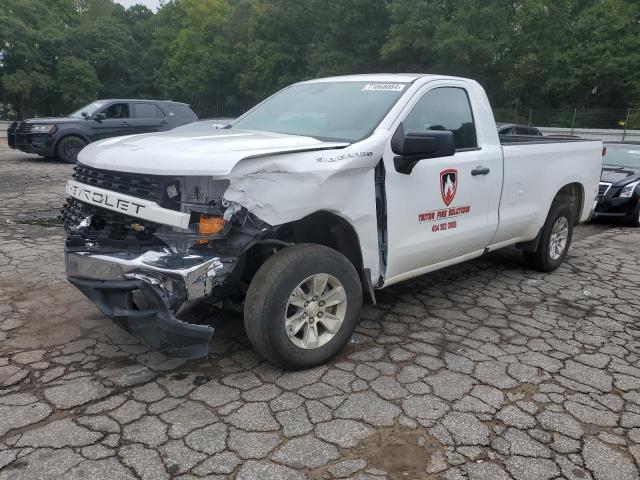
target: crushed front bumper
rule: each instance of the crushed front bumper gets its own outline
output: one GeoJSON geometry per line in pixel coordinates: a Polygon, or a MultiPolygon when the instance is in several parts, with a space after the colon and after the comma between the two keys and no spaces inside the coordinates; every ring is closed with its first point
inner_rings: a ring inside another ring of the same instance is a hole
{"type": "Polygon", "coordinates": [[[204,357],[208,355],[208,345],[214,329],[208,326],[185,323],[177,318],[210,294],[213,288],[222,284],[227,273],[223,262],[219,257],[193,254],[180,254],[171,252],[149,251],[142,253],[119,253],[73,252],[67,251],[65,255],[67,275],[70,282],[80,289],[106,315],[125,330],[141,339],[144,343],[170,357],[189,358],[204,357]]]}

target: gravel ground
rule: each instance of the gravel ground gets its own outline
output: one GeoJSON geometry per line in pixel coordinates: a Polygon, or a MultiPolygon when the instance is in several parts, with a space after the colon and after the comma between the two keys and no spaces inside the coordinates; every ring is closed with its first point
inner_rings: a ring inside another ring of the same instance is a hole
{"type": "Polygon", "coordinates": [[[64,279],[63,267],[63,230],[51,218],[64,199],[64,183],[72,167],[0,148],[0,480],[43,479],[318,479],[345,478],[372,479],[566,479],[628,480],[639,478],[640,450],[640,231],[608,225],[579,226],[568,261],[552,275],[526,271],[516,250],[506,250],[381,291],[376,306],[365,306],[357,334],[345,350],[328,365],[297,373],[284,372],[264,362],[248,344],[239,318],[207,318],[218,328],[208,360],[176,361],[152,352],[116,327],[64,279]]]}

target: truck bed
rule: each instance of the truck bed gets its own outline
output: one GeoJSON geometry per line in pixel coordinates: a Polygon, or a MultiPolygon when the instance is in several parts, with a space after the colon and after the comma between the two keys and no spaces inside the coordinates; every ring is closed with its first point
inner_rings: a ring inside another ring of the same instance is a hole
{"type": "Polygon", "coordinates": [[[524,144],[556,143],[565,142],[578,142],[593,141],[587,139],[562,136],[548,136],[526,135],[499,135],[501,145],[524,144]]]}
{"type": "Polygon", "coordinates": [[[594,141],[577,137],[557,136],[548,136],[526,135],[499,135],[501,145],[526,144],[554,143],[567,142],[577,142],[594,141]]]}
{"type": "Polygon", "coordinates": [[[596,197],[602,162],[602,143],[598,141],[576,138],[537,136],[518,136],[502,135],[500,139],[503,151],[503,187],[500,205],[500,226],[496,235],[496,243],[518,236],[525,238],[534,238],[545,221],[552,200],[561,188],[569,184],[575,184],[579,192],[574,222],[586,221],[590,214],[593,202],[596,197]]]}

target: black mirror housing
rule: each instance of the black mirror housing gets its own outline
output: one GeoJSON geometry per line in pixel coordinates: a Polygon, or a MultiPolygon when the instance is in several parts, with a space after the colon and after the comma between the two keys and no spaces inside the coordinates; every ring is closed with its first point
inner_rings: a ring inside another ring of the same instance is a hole
{"type": "Polygon", "coordinates": [[[455,141],[453,132],[446,130],[431,130],[423,132],[410,132],[405,135],[403,123],[401,123],[391,139],[391,147],[393,152],[397,155],[394,159],[394,164],[397,172],[405,174],[410,174],[417,163],[422,160],[430,158],[435,158],[451,156],[455,154],[455,141]]]}

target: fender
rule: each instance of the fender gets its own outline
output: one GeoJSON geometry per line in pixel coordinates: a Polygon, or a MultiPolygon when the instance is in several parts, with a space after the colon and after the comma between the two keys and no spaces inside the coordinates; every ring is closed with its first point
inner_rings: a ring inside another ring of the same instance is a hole
{"type": "Polygon", "coordinates": [[[88,144],[93,141],[80,129],[74,126],[70,127],[61,125],[58,128],[57,137],[54,142],[54,149],[57,149],[59,142],[64,138],[71,136],[76,136],[80,138],[88,144]]]}

